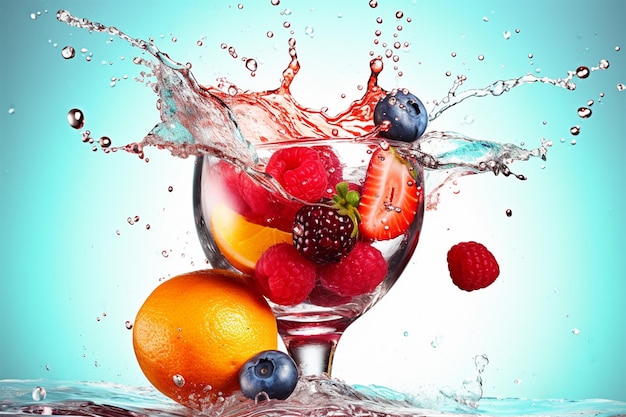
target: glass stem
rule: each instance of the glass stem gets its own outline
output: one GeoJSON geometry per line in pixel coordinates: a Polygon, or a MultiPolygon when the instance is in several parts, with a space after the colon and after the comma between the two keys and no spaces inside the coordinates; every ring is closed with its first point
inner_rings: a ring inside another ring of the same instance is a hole
{"type": "Polygon", "coordinates": [[[341,334],[336,334],[325,335],[318,337],[313,336],[297,337],[284,338],[285,344],[289,353],[297,364],[303,376],[318,375],[326,374],[330,377],[333,358],[341,334]]]}

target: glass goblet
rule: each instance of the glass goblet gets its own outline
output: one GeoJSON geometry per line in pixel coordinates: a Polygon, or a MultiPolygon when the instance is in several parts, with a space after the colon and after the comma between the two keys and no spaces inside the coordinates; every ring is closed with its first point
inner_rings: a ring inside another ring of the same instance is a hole
{"type": "MultiPolygon", "coordinates": [[[[278,244],[292,244],[293,224],[296,213],[303,206],[316,204],[331,205],[336,183],[347,182],[350,189],[361,193],[361,204],[358,209],[363,223],[371,210],[363,205],[363,191],[370,193],[367,176],[372,176],[372,158],[397,158],[393,175],[398,174],[397,163],[408,172],[410,180],[399,186],[408,188],[410,194],[414,196],[407,223],[394,234],[381,238],[368,237],[366,233],[358,233],[356,245],[369,245],[386,264],[386,272],[369,288],[353,291],[342,290],[343,282],[333,286],[318,277],[305,296],[294,304],[278,301],[261,288],[277,319],[279,333],[288,351],[298,365],[303,376],[330,374],[333,357],[338,341],[348,326],[381,299],[395,283],[408,263],[417,245],[422,225],[424,207],[423,168],[402,143],[379,138],[331,139],[305,139],[254,145],[259,158],[254,166],[240,166],[214,156],[198,157],[194,175],[194,207],[196,224],[203,249],[212,267],[238,271],[255,276],[255,264],[268,248],[278,244]],[[317,201],[305,201],[289,192],[284,178],[275,178],[264,171],[273,155],[284,150],[296,148],[305,152],[316,151],[325,170],[327,187],[317,201]],[[384,149],[383,155],[376,149],[384,149]]],[[[374,195],[384,213],[379,213],[381,230],[388,229],[405,208],[393,206],[393,199],[406,190],[384,189],[390,195],[374,195]]],[[[386,173],[376,172],[378,187],[389,188],[395,178],[389,178],[386,173]]],[[[360,270],[361,276],[349,278],[354,282],[371,280],[368,270],[360,270]]],[[[350,253],[324,266],[311,261],[319,271],[331,264],[344,262],[350,253]]],[[[291,285],[283,280],[282,285],[291,285]]]]}

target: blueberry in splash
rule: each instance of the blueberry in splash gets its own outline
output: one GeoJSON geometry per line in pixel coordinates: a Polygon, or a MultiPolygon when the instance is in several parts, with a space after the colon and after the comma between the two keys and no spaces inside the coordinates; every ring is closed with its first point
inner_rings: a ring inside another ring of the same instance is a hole
{"type": "Polygon", "coordinates": [[[283,400],[289,397],[294,390],[297,383],[298,375],[297,366],[291,357],[282,352],[274,350],[267,350],[259,353],[244,363],[239,374],[239,381],[242,393],[246,398],[255,399],[259,393],[264,392],[269,398],[283,400]]]}
{"type": "Polygon", "coordinates": [[[388,129],[383,129],[380,134],[389,139],[407,142],[412,142],[418,139],[425,132],[428,121],[428,116],[423,103],[406,89],[394,89],[382,99],[377,104],[374,111],[374,122],[377,127],[386,122],[390,123],[388,129]]]}

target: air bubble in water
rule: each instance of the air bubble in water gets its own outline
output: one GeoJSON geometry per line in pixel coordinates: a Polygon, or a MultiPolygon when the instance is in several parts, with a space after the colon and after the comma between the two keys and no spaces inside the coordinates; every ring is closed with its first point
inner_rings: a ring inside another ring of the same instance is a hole
{"type": "Polygon", "coordinates": [[[590,108],[586,107],[580,107],[577,112],[578,116],[582,118],[589,118],[592,114],[592,112],[590,108]]]}
{"type": "Polygon", "coordinates": [[[173,381],[176,386],[179,387],[183,387],[185,383],[184,377],[183,376],[179,374],[175,374],[173,377],[173,381]]]}
{"type": "Polygon", "coordinates": [[[271,0],[271,4],[274,6],[276,6],[280,4],[280,0],[271,0]]]}
{"type": "Polygon", "coordinates": [[[599,61],[598,67],[603,70],[604,70],[609,68],[610,64],[608,60],[604,59],[603,59],[599,61]]]}
{"type": "Polygon", "coordinates": [[[576,336],[580,334],[580,330],[577,328],[573,328],[572,330],[572,334],[576,335],[576,336]]]}
{"type": "Polygon", "coordinates": [[[479,62],[480,61],[483,61],[484,59],[484,55],[480,54],[478,57],[479,62]]]}
{"type": "Polygon", "coordinates": [[[309,36],[313,36],[314,32],[314,27],[312,26],[306,26],[304,30],[304,33],[309,36]]]}
{"type": "Polygon", "coordinates": [[[510,209],[506,209],[506,213],[505,211],[507,217],[511,217],[512,215],[512,210],[510,209]]]}
{"type": "Polygon", "coordinates": [[[584,66],[581,66],[576,69],[576,76],[577,76],[582,79],[586,78],[590,75],[590,71],[588,67],[584,66]]]}
{"type": "Polygon", "coordinates": [[[10,115],[15,113],[15,109],[12,107],[8,109],[8,114],[10,114],[10,115]]]}
{"type": "Polygon", "coordinates": [[[574,126],[570,128],[570,133],[575,136],[579,134],[580,132],[580,126],[574,126]]]}
{"type": "Polygon", "coordinates": [[[75,129],[79,129],[83,127],[85,122],[83,112],[79,109],[71,109],[68,113],[67,117],[69,125],[75,129]]]}
{"type": "Polygon", "coordinates": [[[47,394],[45,389],[40,386],[38,386],[33,389],[32,393],[32,397],[34,401],[41,401],[45,399],[47,394]]]}
{"type": "Polygon", "coordinates": [[[75,57],[75,49],[71,46],[68,45],[63,48],[61,52],[62,57],[66,59],[71,59],[75,57]]]}
{"type": "Polygon", "coordinates": [[[395,15],[397,19],[401,19],[404,15],[402,11],[397,11],[395,15]]]}
{"type": "Polygon", "coordinates": [[[511,35],[511,32],[509,31],[505,31],[504,33],[503,31],[503,36],[505,40],[506,40],[510,39],[511,35]]]}
{"type": "Polygon", "coordinates": [[[376,8],[378,6],[378,2],[375,0],[370,0],[369,5],[372,8],[376,8]]]}
{"type": "Polygon", "coordinates": [[[273,38],[274,34],[272,31],[268,31],[266,34],[267,37],[269,38],[273,38]]]}
{"type": "Polygon", "coordinates": [[[133,323],[130,321],[128,319],[125,323],[125,327],[126,329],[131,330],[133,327],[133,323]]]}
{"type": "Polygon", "coordinates": [[[625,90],[626,89],[626,85],[622,83],[618,83],[616,87],[619,92],[620,90],[620,92],[625,90]]]}

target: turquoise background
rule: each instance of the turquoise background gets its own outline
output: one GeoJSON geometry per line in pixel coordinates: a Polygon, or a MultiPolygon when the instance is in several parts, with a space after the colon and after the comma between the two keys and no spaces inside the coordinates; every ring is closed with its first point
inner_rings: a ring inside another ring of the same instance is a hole
{"type": "Polygon", "coordinates": [[[381,42],[409,41],[410,49],[398,51],[400,78],[388,59],[379,83],[386,88],[406,86],[428,103],[445,96],[456,74],[467,75],[466,89],[529,73],[561,78],[580,65],[595,66],[603,57],[611,62],[608,71],[595,71],[572,92],[543,85],[524,86],[502,97],[469,100],[445,113],[430,128],[457,131],[473,137],[537,146],[542,136],[554,142],[546,162],[513,163],[512,170],[526,174],[529,181],[486,175],[466,177],[444,190],[439,210],[427,212],[421,243],[403,277],[385,299],[347,331],[336,353],[334,375],[351,383],[378,384],[425,396],[443,386],[459,388],[465,378],[475,377],[473,356],[486,354],[490,361],[483,374],[485,396],[576,399],[597,397],[626,401],[626,363],[624,330],[626,315],[624,178],[626,92],[619,92],[615,85],[626,82],[626,1],[551,1],[544,4],[494,1],[380,1],[375,10],[365,1],[280,1],[213,2],[111,1],[32,1],[0,2],[0,232],[0,377],[146,384],[133,356],[130,331],[125,328],[147,295],[165,278],[207,266],[194,229],[191,205],[192,160],[178,160],[154,149],[148,150],[149,164],[132,155],[95,153],[65,121],[69,108],[82,108],[92,137],[109,136],[115,146],[141,139],[158,121],[154,92],[135,80],[143,69],[131,61],[141,53],[119,39],[66,26],[54,19],[58,8],[119,28],[136,37],[149,38],[178,61],[190,62],[200,83],[211,84],[223,76],[245,89],[274,89],[288,60],[286,20],[292,25],[302,69],[293,86],[293,94],[303,105],[339,111],[361,95],[369,73],[369,52],[384,53],[373,41],[376,28],[382,30],[381,42]],[[461,240],[477,240],[489,247],[499,260],[502,275],[491,288],[464,294],[451,284],[444,257],[449,247],[461,240]],[[255,78],[220,46],[221,42],[234,46],[239,54],[260,61],[255,78]],[[592,99],[593,117],[582,121],[575,112],[592,99]],[[60,50],[69,44],[78,50],[75,59],[63,60],[60,50]],[[583,129],[572,146],[569,128],[575,124],[583,129]],[[403,10],[404,18],[397,22],[394,11],[403,10]]]}

